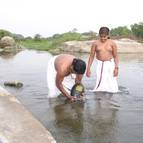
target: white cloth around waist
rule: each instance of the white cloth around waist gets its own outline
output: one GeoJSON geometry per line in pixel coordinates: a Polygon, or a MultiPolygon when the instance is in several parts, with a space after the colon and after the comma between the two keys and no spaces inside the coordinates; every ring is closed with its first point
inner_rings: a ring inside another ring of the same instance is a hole
{"type": "Polygon", "coordinates": [[[95,68],[96,68],[96,84],[93,90],[92,89],[93,93],[95,91],[101,91],[114,93],[118,92],[118,90],[117,77],[114,77],[114,70],[115,66],[114,59],[112,59],[108,61],[101,61],[97,59],[97,64],[95,68]]]}

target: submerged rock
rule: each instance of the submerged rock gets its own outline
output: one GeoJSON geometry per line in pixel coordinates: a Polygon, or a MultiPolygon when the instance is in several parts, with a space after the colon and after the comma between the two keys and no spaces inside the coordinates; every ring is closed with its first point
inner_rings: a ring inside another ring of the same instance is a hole
{"type": "Polygon", "coordinates": [[[5,81],[4,84],[6,86],[21,87],[23,86],[23,83],[18,81],[5,81]]]}

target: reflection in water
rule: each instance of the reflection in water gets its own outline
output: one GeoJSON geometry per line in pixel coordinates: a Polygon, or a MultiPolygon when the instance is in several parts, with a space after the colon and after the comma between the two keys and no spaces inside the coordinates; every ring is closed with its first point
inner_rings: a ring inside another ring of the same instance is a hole
{"type": "Polygon", "coordinates": [[[96,128],[95,129],[97,142],[98,141],[104,142],[117,143],[116,134],[117,136],[117,126],[116,128],[117,124],[116,115],[117,110],[107,108],[103,108],[101,106],[103,105],[99,102],[101,101],[96,101],[98,102],[96,107],[95,124],[96,128]]]}
{"type": "Polygon", "coordinates": [[[4,59],[12,59],[16,54],[20,52],[21,51],[14,51],[12,52],[4,52],[0,53],[0,57],[4,59]]]}
{"type": "Polygon", "coordinates": [[[84,143],[88,142],[92,143],[96,142],[103,143],[101,142],[108,143],[108,142],[115,143],[116,141],[116,128],[117,124],[116,117],[116,113],[118,110],[111,109],[109,108],[104,104],[104,106],[103,107],[103,102],[99,100],[95,100],[94,99],[93,104],[90,105],[90,102],[92,101],[88,101],[86,110],[84,116],[84,121],[85,119],[84,125],[83,140],[84,143]]]}
{"type": "Polygon", "coordinates": [[[84,103],[70,103],[72,104],[67,103],[69,104],[64,104],[58,105],[54,107],[55,115],[55,123],[56,133],[55,137],[58,142],[59,143],[76,143],[80,143],[80,141],[79,137],[81,136],[83,129],[83,121],[84,121],[83,117],[84,103]]]}
{"type": "Polygon", "coordinates": [[[143,61],[143,54],[142,53],[140,54],[119,54],[119,58],[121,63],[122,61],[125,62],[138,61],[138,60],[141,61],[139,60],[143,61]]]}
{"type": "Polygon", "coordinates": [[[56,128],[55,132],[54,130],[55,137],[58,142],[59,143],[73,143],[71,142],[78,143],[90,143],[99,142],[109,143],[107,142],[113,143],[117,143],[116,134],[117,136],[117,123],[116,114],[118,110],[108,108],[105,104],[104,107],[100,100],[94,100],[92,99],[91,101],[89,100],[85,102],[78,102],[67,104],[59,104],[54,107],[55,119],[55,124],[54,128],[56,128]]]}
{"type": "Polygon", "coordinates": [[[54,107],[55,115],[55,121],[58,128],[62,128],[63,130],[65,127],[66,131],[67,129],[76,135],[80,135],[83,129],[83,117],[84,103],[80,102],[76,102],[78,103],[64,104],[58,105],[54,107]]]}

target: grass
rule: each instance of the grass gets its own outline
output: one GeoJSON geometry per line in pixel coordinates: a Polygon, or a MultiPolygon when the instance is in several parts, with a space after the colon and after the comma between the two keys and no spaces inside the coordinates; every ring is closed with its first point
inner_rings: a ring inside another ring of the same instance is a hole
{"type": "Polygon", "coordinates": [[[70,33],[65,33],[57,36],[44,39],[35,40],[33,39],[27,39],[20,41],[19,40],[19,44],[24,46],[25,47],[29,49],[42,50],[46,51],[50,50],[54,50],[55,49],[63,43],[63,42],[75,40],[82,40],[81,35],[78,33],[74,33],[68,32],[70,33]]]}
{"type": "Polygon", "coordinates": [[[25,41],[20,41],[19,44],[22,45],[28,49],[42,50],[47,51],[53,48],[54,48],[54,44],[53,41],[43,40],[38,41],[32,40],[23,40],[25,41]]]}

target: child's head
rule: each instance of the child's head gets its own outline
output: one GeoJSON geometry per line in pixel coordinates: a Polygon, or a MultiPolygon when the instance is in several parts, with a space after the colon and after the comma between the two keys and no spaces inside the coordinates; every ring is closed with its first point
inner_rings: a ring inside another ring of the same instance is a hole
{"type": "Polygon", "coordinates": [[[109,31],[110,31],[108,27],[101,27],[99,31],[99,35],[102,42],[104,42],[108,39],[110,39],[109,35],[109,31]]]}

